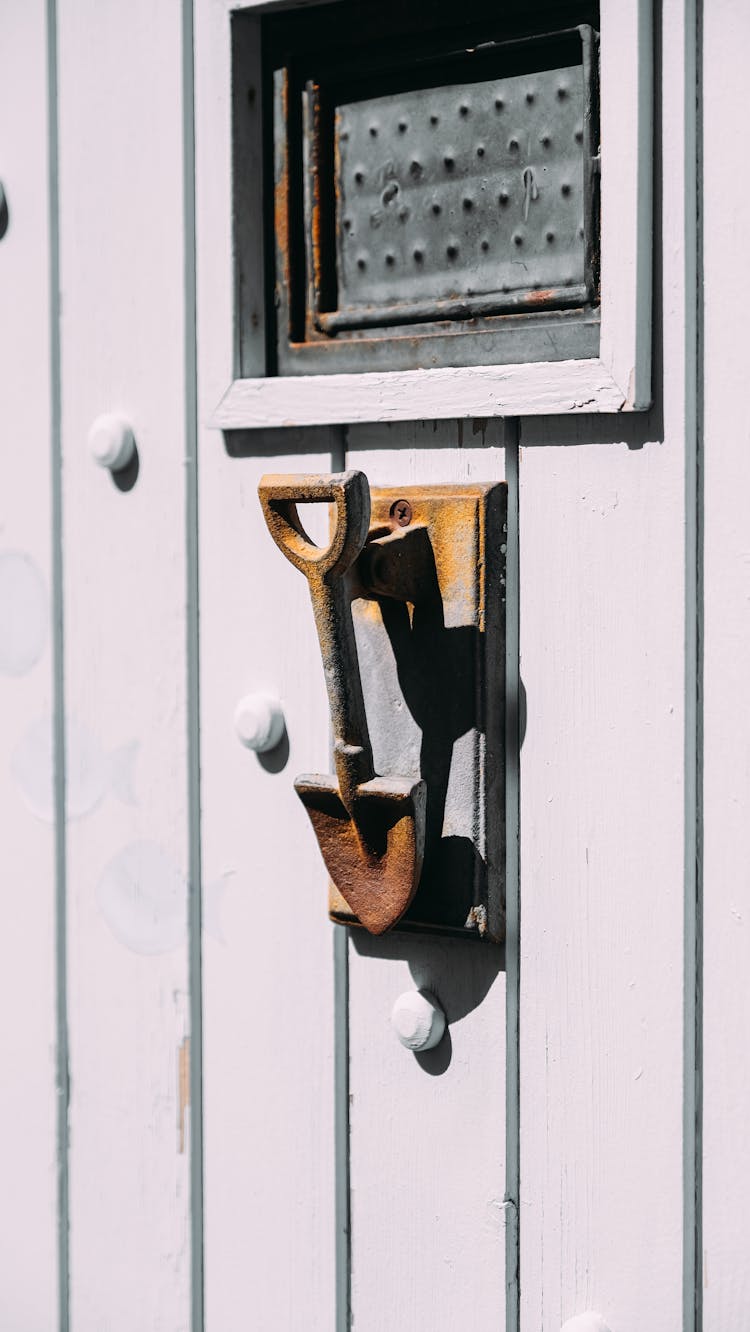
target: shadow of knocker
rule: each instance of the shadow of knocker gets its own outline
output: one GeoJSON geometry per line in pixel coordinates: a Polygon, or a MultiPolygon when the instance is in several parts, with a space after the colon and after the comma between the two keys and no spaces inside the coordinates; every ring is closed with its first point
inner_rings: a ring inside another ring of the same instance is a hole
{"type": "MultiPolygon", "coordinates": [[[[466,913],[486,897],[486,866],[474,843],[479,830],[473,829],[473,836],[443,836],[445,810],[455,742],[472,729],[485,726],[481,715],[483,657],[480,631],[474,625],[446,627],[434,553],[427,528],[415,526],[395,540],[371,541],[360,558],[360,575],[370,595],[375,595],[394,656],[399,683],[407,707],[421,731],[420,774],[427,787],[425,854],[422,881],[410,914],[418,915],[421,894],[429,894],[430,912],[440,911],[440,903],[455,920],[457,900],[466,913]]],[[[467,807],[474,806],[475,791],[465,791],[467,807]]]]}

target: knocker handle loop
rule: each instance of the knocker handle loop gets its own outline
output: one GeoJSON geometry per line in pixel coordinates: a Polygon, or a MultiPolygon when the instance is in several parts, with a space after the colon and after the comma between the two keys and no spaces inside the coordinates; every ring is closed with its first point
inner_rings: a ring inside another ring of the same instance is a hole
{"type": "Polygon", "coordinates": [[[268,475],[262,478],[259,488],[259,496],[266,521],[275,542],[287,559],[311,581],[341,577],[347,572],[364,547],[368,533],[370,517],[370,499],[368,481],[362,472],[348,471],[343,473],[324,476],[310,475],[288,476],[268,475]],[[335,507],[335,527],[329,546],[323,548],[315,545],[305,531],[298,510],[299,504],[331,502],[335,507]]]}

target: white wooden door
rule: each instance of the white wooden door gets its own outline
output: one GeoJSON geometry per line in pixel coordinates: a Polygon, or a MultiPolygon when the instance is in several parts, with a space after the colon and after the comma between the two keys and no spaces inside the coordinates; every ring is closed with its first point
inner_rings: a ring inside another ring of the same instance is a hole
{"type": "MultiPolygon", "coordinates": [[[[345,402],[324,389],[312,426],[276,395],[250,430],[219,430],[216,411],[234,377],[230,1],[5,0],[0,15],[0,299],[0,818],[5,904],[0,942],[0,1137],[5,1188],[0,1210],[0,1327],[14,1331],[314,1332],[556,1331],[577,1314],[597,1313],[611,1332],[721,1332],[750,1325],[750,1293],[742,1240],[748,1165],[743,1128],[750,1102],[745,1066],[748,740],[744,687],[748,657],[742,279],[750,194],[729,124],[741,122],[749,15],[739,0],[603,1],[603,75],[653,112],[652,177],[635,172],[640,191],[653,184],[653,406],[622,412],[610,378],[564,365],[529,407],[529,378],[514,376],[501,411],[488,372],[350,384],[345,402]],[[374,941],[328,922],[324,866],[291,782],[326,763],[330,724],[307,588],[270,541],[256,496],[263,472],[336,472],[360,467],[374,485],[507,480],[507,938],[503,948],[401,934],[374,941]],[[427,1057],[406,1052],[389,1026],[395,998],[423,985],[435,992],[448,1017],[448,1037],[427,1057]],[[263,689],[282,700],[287,740],[267,758],[241,747],[232,722],[239,698],[263,689]],[[116,479],[95,464],[86,440],[102,413],[130,422],[138,459],[116,479]]],[[[633,124],[613,116],[602,127],[629,170],[633,124]]],[[[609,271],[615,295],[638,281],[624,239],[609,271]]],[[[642,215],[639,190],[622,192],[622,238],[642,215]]],[[[251,390],[239,388],[224,410],[238,427],[251,390]]],[[[259,79],[258,49],[248,43],[243,74],[259,79]]]]}

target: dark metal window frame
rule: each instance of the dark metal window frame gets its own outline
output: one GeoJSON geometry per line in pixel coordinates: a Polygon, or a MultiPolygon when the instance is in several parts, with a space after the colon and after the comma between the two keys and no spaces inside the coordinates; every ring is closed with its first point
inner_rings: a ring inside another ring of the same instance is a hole
{"type": "MultiPolygon", "coordinates": [[[[397,28],[391,32],[391,49],[364,46],[352,17],[361,6],[329,5],[311,12],[284,15],[281,39],[271,26],[280,20],[268,17],[264,34],[265,179],[266,187],[266,374],[288,375],[595,358],[599,351],[598,264],[598,56],[594,6],[583,3],[560,6],[530,16],[523,6],[507,21],[490,6],[476,6],[469,25],[474,35],[487,38],[469,47],[466,32],[451,27],[400,39],[397,28]],[[332,148],[332,108],[343,99],[363,100],[368,96],[494,77],[519,56],[540,68],[539,53],[578,38],[587,100],[584,120],[585,282],[572,289],[495,291],[447,301],[407,301],[370,310],[339,308],[336,297],[336,253],[332,148]]],[[[238,324],[243,327],[243,286],[238,282],[238,324]]]]}

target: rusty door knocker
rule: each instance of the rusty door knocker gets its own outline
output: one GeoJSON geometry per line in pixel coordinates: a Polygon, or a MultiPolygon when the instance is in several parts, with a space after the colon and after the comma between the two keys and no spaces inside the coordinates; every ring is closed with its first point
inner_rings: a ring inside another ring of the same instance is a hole
{"type": "Polygon", "coordinates": [[[351,471],[332,476],[265,476],[258,491],[266,523],[279,549],[308,580],[330,706],[335,774],[303,775],[294,784],[313,826],[330,877],[329,910],[332,919],[381,934],[406,917],[401,927],[499,940],[503,934],[503,804],[499,797],[503,775],[503,671],[505,486],[501,483],[371,490],[363,473],[351,471]],[[299,516],[303,504],[332,504],[331,538],[323,549],[311,542],[299,516]],[[359,660],[368,667],[365,696],[359,660]],[[493,801],[492,816],[484,816],[488,797],[493,801]]]}

